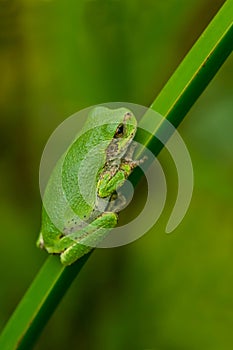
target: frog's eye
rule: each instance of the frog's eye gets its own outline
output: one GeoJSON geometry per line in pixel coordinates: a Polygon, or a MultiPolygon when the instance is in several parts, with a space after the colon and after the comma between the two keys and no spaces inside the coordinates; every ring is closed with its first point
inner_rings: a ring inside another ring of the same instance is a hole
{"type": "Polygon", "coordinates": [[[120,124],[119,124],[114,135],[114,138],[118,138],[123,136],[124,130],[124,124],[122,123],[120,124]]]}

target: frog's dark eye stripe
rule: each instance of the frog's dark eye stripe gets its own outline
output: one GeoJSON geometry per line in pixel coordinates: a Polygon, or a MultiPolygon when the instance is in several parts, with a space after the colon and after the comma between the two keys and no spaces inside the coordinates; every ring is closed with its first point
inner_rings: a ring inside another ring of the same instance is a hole
{"type": "Polygon", "coordinates": [[[124,130],[124,124],[122,123],[120,124],[119,124],[114,135],[114,138],[118,138],[123,136],[124,130]]]}

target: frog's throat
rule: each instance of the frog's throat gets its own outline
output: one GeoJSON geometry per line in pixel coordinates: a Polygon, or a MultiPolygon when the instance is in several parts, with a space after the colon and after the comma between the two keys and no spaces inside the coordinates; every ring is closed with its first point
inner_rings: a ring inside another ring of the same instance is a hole
{"type": "Polygon", "coordinates": [[[121,139],[113,139],[110,143],[106,150],[106,162],[108,162],[115,159],[122,159],[123,157],[126,153],[130,144],[131,144],[132,140],[133,139],[128,140],[122,148],[119,148],[120,140],[121,139]]]}

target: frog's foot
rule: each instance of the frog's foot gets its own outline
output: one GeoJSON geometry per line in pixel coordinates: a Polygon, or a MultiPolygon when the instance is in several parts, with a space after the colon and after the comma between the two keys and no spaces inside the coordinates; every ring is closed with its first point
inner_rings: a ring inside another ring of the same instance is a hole
{"type": "Polygon", "coordinates": [[[42,250],[44,247],[44,242],[43,237],[41,231],[40,233],[38,239],[36,243],[37,247],[41,248],[42,250]]]}
{"type": "Polygon", "coordinates": [[[122,167],[124,167],[124,165],[126,165],[130,166],[131,171],[136,167],[143,163],[144,163],[145,160],[147,160],[147,156],[144,156],[144,157],[138,160],[134,160],[126,158],[124,159],[122,163],[122,167]]]}
{"type": "Polygon", "coordinates": [[[127,200],[125,196],[120,192],[115,192],[111,197],[111,199],[107,208],[109,212],[110,211],[113,212],[118,213],[122,210],[123,210],[127,203],[127,200]]]}
{"type": "Polygon", "coordinates": [[[100,243],[107,234],[111,228],[115,227],[117,223],[117,213],[106,212],[104,213],[90,224],[81,230],[66,237],[72,239],[73,243],[66,249],[62,252],[60,257],[62,264],[67,265],[71,264],[81,257],[89,252],[100,243]]]}

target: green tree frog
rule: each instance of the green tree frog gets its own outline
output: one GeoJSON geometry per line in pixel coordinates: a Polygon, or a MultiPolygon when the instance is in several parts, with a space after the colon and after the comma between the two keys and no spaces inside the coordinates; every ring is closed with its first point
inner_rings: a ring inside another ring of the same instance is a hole
{"type": "Polygon", "coordinates": [[[46,249],[49,254],[60,254],[61,264],[70,265],[82,256],[92,250],[109,231],[117,225],[118,213],[115,207],[117,200],[119,201],[118,191],[139,161],[132,161],[134,150],[132,142],[137,128],[136,118],[131,111],[125,108],[111,109],[99,106],[92,109],[83,128],[59,160],[53,170],[46,187],[43,199],[41,231],[37,243],[38,247],[46,249]]]}

